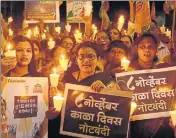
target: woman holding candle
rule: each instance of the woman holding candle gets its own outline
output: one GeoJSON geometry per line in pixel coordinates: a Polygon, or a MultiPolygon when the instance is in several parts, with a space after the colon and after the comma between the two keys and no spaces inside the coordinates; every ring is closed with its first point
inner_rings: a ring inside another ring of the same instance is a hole
{"type": "Polygon", "coordinates": [[[18,35],[12,39],[12,43],[14,44],[14,48],[16,51],[16,56],[17,62],[16,66],[5,74],[5,76],[12,77],[16,77],[33,76],[37,76],[39,75],[36,70],[36,67],[34,59],[34,51],[33,44],[28,38],[21,35],[18,35]]]}
{"type": "MultiPolygon", "coordinates": [[[[51,60],[50,64],[47,65],[42,67],[41,69],[41,73],[43,77],[44,76],[48,77],[52,71],[53,69],[54,68],[55,68],[57,73],[62,73],[66,70],[63,69],[63,66],[62,68],[60,64],[60,60],[64,55],[64,58],[69,59],[69,57],[68,53],[66,49],[60,46],[56,47],[51,50],[51,60]]],[[[66,63],[67,65],[68,67],[68,63],[66,63]]]]}
{"type": "MultiPolygon", "coordinates": [[[[136,40],[137,52],[138,56],[136,60],[132,61],[129,68],[129,72],[131,70],[140,70],[157,68],[168,67],[168,64],[165,63],[156,65],[156,58],[157,48],[158,44],[156,38],[151,34],[143,34],[136,40]]],[[[131,137],[134,138],[174,138],[174,132],[171,126],[170,125],[170,118],[159,118],[155,119],[151,119],[139,121],[132,121],[131,124],[131,137]]]]}
{"type": "Polygon", "coordinates": [[[116,75],[114,74],[117,73],[125,71],[122,66],[121,63],[122,58],[126,57],[127,59],[129,54],[129,50],[128,48],[123,42],[119,40],[114,40],[116,41],[112,41],[110,44],[110,46],[108,50],[107,57],[107,61],[108,61],[106,65],[104,70],[108,72],[112,73],[112,75],[116,75]]]}
{"type": "MultiPolygon", "coordinates": [[[[69,83],[81,85],[89,86],[94,90],[97,92],[101,91],[103,89],[108,87],[112,87],[116,87],[115,83],[114,84],[113,86],[112,86],[112,82],[114,82],[116,82],[110,77],[108,73],[104,73],[96,70],[98,56],[100,55],[99,51],[97,48],[96,44],[92,42],[84,42],[78,46],[78,48],[76,52],[76,58],[78,65],[79,69],[78,71],[66,73],[62,80],[63,83],[69,83]]],[[[59,129],[60,125],[59,127],[60,115],[59,118],[55,119],[51,121],[51,126],[49,126],[49,137],[60,138],[58,137],[68,138],[72,138],[69,136],[58,135],[59,129]],[[53,129],[54,127],[55,129],[55,130],[53,129]]],[[[60,113],[53,109],[51,109],[45,114],[51,119],[55,117],[60,113]]]]}

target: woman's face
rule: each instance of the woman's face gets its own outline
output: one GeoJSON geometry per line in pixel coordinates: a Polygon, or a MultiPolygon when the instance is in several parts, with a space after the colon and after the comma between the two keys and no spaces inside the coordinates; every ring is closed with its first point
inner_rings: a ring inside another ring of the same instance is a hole
{"type": "Polygon", "coordinates": [[[120,48],[112,48],[108,53],[108,61],[113,64],[120,64],[121,63],[121,59],[124,57],[126,57],[126,54],[124,50],[120,48]]]}
{"type": "Polygon", "coordinates": [[[29,42],[27,41],[23,42],[19,42],[16,46],[16,52],[17,60],[17,64],[21,66],[25,66],[29,65],[30,61],[31,63],[32,55],[32,48],[29,42]]]}
{"type": "Polygon", "coordinates": [[[144,38],[138,45],[137,51],[138,53],[139,59],[144,62],[148,62],[153,61],[154,57],[155,58],[157,51],[157,46],[152,38],[148,37],[144,38]]]}
{"type": "Polygon", "coordinates": [[[111,29],[109,33],[112,41],[115,40],[119,40],[120,38],[120,37],[119,33],[117,29],[111,29]]]}
{"type": "Polygon", "coordinates": [[[34,43],[34,59],[37,60],[39,59],[40,53],[38,46],[34,43]]]}
{"type": "Polygon", "coordinates": [[[62,47],[59,47],[54,51],[52,60],[52,64],[57,66],[58,64],[59,66],[59,61],[62,56],[66,57],[64,58],[69,58],[68,53],[66,49],[62,47]]]}
{"type": "Polygon", "coordinates": [[[130,48],[132,44],[129,38],[127,37],[122,37],[121,40],[122,41],[126,44],[128,48],[130,48]]]}
{"type": "Polygon", "coordinates": [[[63,40],[61,44],[64,48],[66,48],[69,53],[70,51],[73,47],[74,44],[72,39],[68,38],[67,38],[63,39],[63,40]]]}
{"type": "Polygon", "coordinates": [[[97,57],[96,53],[93,49],[88,47],[84,47],[84,48],[79,49],[77,57],[77,60],[80,71],[87,73],[91,73],[94,72],[97,64],[97,57]]]}

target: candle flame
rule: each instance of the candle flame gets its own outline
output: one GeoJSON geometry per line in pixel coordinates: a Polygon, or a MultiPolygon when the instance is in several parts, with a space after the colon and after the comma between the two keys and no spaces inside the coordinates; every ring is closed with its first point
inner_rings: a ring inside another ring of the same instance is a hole
{"type": "Polygon", "coordinates": [[[50,40],[51,41],[53,41],[51,37],[50,40]]]}
{"type": "Polygon", "coordinates": [[[64,55],[61,55],[61,59],[64,59],[64,55]]]}
{"type": "Polygon", "coordinates": [[[7,49],[10,50],[12,46],[10,42],[8,42],[7,45],[7,49]]]}
{"type": "Polygon", "coordinates": [[[134,102],[131,102],[131,107],[136,108],[137,106],[138,105],[134,102]]]}
{"type": "Polygon", "coordinates": [[[79,30],[77,30],[74,32],[79,33],[79,30]]]}

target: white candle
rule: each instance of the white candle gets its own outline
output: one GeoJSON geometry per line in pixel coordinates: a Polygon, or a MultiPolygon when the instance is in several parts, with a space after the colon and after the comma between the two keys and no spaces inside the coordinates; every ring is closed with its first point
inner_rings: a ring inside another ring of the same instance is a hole
{"type": "Polygon", "coordinates": [[[69,32],[71,31],[71,24],[70,26],[68,22],[67,25],[65,27],[66,31],[69,32]]]}
{"type": "Polygon", "coordinates": [[[13,36],[13,32],[12,29],[9,29],[9,36],[13,36]]]}
{"type": "Polygon", "coordinates": [[[55,27],[55,30],[59,35],[61,31],[61,27],[57,26],[59,27],[55,27]]]}
{"type": "Polygon", "coordinates": [[[51,86],[56,87],[57,87],[60,75],[56,73],[56,69],[52,69],[54,70],[54,73],[52,74],[50,74],[50,80],[51,86]]]}
{"type": "Polygon", "coordinates": [[[122,28],[124,23],[125,19],[123,15],[121,15],[118,20],[118,29],[120,32],[122,28]]]}
{"type": "Polygon", "coordinates": [[[42,40],[46,39],[46,34],[44,32],[42,35],[42,40]]]}
{"type": "Polygon", "coordinates": [[[130,115],[132,115],[137,106],[138,105],[134,102],[131,102],[131,106],[130,115]]]}
{"type": "Polygon", "coordinates": [[[168,28],[165,33],[166,33],[166,37],[167,35],[170,39],[171,37],[171,32],[168,28]]]}
{"type": "Polygon", "coordinates": [[[61,110],[64,98],[65,97],[60,96],[62,95],[56,95],[58,96],[54,96],[53,99],[54,105],[54,109],[55,107],[57,111],[60,111],[61,110]]]}
{"type": "Polygon", "coordinates": [[[64,57],[64,55],[61,55],[60,59],[59,60],[60,65],[63,69],[65,72],[67,70],[68,66],[69,59],[64,57]]]}
{"type": "Polygon", "coordinates": [[[170,111],[170,113],[173,125],[175,126],[176,124],[176,110],[174,111],[170,111]]]}
{"type": "Polygon", "coordinates": [[[31,30],[28,30],[26,37],[28,37],[30,40],[31,36],[31,30]]]}
{"type": "Polygon", "coordinates": [[[7,43],[7,50],[8,48],[7,52],[4,53],[5,57],[16,57],[16,50],[11,50],[11,46],[12,48],[11,43],[7,43]]]}
{"type": "Polygon", "coordinates": [[[77,29],[74,35],[75,39],[77,43],[81,43],[82,41],[82,32],[81,32],[78,30],[77,29]]]}
{"type": "Polygon", "coordinates": [[[39,35],[39,31],[37,26],[36,26],[33,32],[34,37],[37,37],[39,35]]]}
{"type": "Polygon", "coordinates": [[[121,59],[121,65],[123,68],[123,70],[124,68],[126,72],[130,63],[129,59],[128,61],[125,57],[121,59]]]}
{"type": "Polygon", "coordinates": [[[163,25],[164,26],[160,27],[161,32],[164,33],[165,33],[165,26],[163,25]]]}
{"type": "Polygon", "coordinates": [[[8,19],[8,24],[12,22],[13,20],[12,16],[11,18],[10,16],[8,19]]]}
{"type": "Polygon", "coordinates": [[[50,49],[51,49],[55,47],[55,40],[54,42],[51,38],[49,42],[47,42],[49,50],[50,49]]]}

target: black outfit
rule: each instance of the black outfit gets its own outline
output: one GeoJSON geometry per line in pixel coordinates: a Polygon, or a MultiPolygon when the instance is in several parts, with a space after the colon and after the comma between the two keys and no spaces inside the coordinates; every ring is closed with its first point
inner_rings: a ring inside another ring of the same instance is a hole
{"type": "MultiPolygon", "coordinates": [[[[98,73],[95,73],[95,74],[88,77],[78,82],[79,76],[79,74],[77,79],[73,78],[75,77],[70,73],[66,73],[63,79],[63,82],[74,84],[82,85],[87,86],[91,86],[91,85],[94,81],[99,80],[103,82],[106,86],[112,81],[114,80],[109,76],[109,74],[107,73],[102,72],[98,73]]],[[[52,120],[49,120],[48,131],[48,138],[72,138],[74,137],[68,136],[67,136],[59,134],[60,128],[61,115],[58,116],[58,117],[52,120]]]]}

